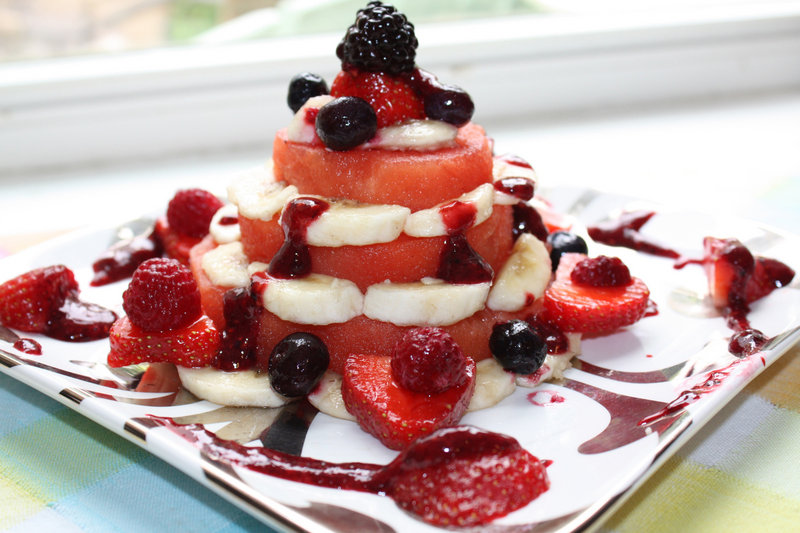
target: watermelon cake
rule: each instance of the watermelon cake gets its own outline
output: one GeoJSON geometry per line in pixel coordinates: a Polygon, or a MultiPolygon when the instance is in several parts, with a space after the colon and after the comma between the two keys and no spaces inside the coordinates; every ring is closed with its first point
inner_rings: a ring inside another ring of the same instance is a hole
{"type": "MultiPolygon", "coordinates": [[[[149,233],[115,245],[94,263],[94,286],[132,277],[123,295],[123,316],[81,299],[73,272],[61,264],[40,268],[0,284],[0,325],[74,342],[109,337],[108,366],[119,367],[142,363],[172,363],[184,388],[198,397],[226,406],[278,407],[305,399],[323,413],[353,422],[399,456],[388,465],[336,464],[220,440],[200,426],[182,426],[154,417],[191,442],[211,443],[231,461],[264,473],[316,485],[382,494],[425,521],[442,526],[478,526],[521,508],[550,487],[545,464],[509,437],[458,424],[467,411],[493,407],[516,389],[559,378],[579,351],[582,336],[608,335],[656,312],[647,286],[618,257],[590,256],[586,241],[538,195],[536,174],[530,164],[516,156],[494,154],[492,141],[472,119],[474,106],[469,94],[417,66],[414,27],[393,7],[374,0],[359,12],[335,52],[342,66],[330,85],[317,74],[300,73],[289,82],[287,102],[293,115],[275,136],[271,161],[232,177],[226,202],[201,189],[179,190],[149,233]]],[[[703,259],[690,260],[646,240],[638,231],[654,213],[633,212],[587,229],[591,240],[705,266],[711,304],[724,315],[732,332],[729,353],[742,358],[758,352],[769,339],[748,322],[749,304],[792,281],[795,271],[776,260],[755,256],[738,240],[706,238],[703,259]]],[[[13,347],[29,354],[42,353],[36,340],[21,338],[13,347]]]]}
{"type": "Polygon", "coordinates": [[[643,281],[631,277],[624,264],[588,257],[585,241],[561,226],[536,194],[536,175],[530,164],[516,156],[494,154],[492,140],[471,120],[475,106],[465,90],[441,81],[415,64],[417,42],[412,24],[392,7],[373,1],[358,14],[336,51],[342,67],[330,85],[317,74],[300,73],[289,82],[287,102],[294,115],[275,136],[271,161],[232,177],[225,204],[204,191],[180,191],[156,226],[157,239],[172,259],[152,258],[138,267],[124,296],[126,314],[111,327],[109,363],[116,367],[147,360],[176,362],[183,385],[198,397],[225,405],[275,407],[304,397],[325,414],[354,421],[389,448],[400,450],[440,427],[455,425],[467,410],[491,407],[516,389],[559,376],[579,350],[581,333],[604,334],[636,322],[645,315],[650,295],[643,281]],[[569,271],[579,262],[593,274],[578,282],[571,280],[569,271]]]}

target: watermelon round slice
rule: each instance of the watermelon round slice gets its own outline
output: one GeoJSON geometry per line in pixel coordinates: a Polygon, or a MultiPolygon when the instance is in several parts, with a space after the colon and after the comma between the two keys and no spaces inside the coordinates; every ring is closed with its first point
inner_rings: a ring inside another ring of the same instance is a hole
{"type": "MultiPolygon", "coordinates": [[[[439,258],[446,237],[417,238],[402,234],[392,242],[360,246],[322,247],[310,246],[313,272],[354,281],[363,292],[369,285],[387,280],[394,282],[405,282],[416,281],[425,277],[435,277],[439,264],[439,258]]],[[[511,229],[513,215],[510,206],[496,205],[490,218],[466,231],[467,240],[475,251],[488,262],[497,273],[508,257],[513,246],[513,239],[511,229]]],[[[269,262],[282,245],[284,237],[276,217],[268,221],[248,219],[240,216],[243,250],[251,261],[269,262]]]]}
{"type": "Polygon", "coordinates": [[[288,141],[286,129],[279,131],[274,139],[273,152],[275,179],[297,186],[301,194],[310,194],[333,198],[345,198],[365,203],[403,205],[414,211],[430,207],[457,197],[481,185],[492,181],[492,147],[482,128],[470,123],[459,129],[454,146],[428,151],[373,149],[358,149],[340,152],[309,144],[288,141]]]}

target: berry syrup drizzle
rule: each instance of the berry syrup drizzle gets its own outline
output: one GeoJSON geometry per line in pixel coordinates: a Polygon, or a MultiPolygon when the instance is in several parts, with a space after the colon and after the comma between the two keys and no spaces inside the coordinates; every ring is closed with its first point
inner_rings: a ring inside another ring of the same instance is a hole
{"type": "Polygon", "coordinates": [[[130,239],[119,242],[112,246],[97,259],[92,265],[94,276],[91,282],[91,286],[100,286],[131,277],[136,268],[147,259],[159,257],[163,254],[163,247],[156,235],[154,230],[148,234],[138,235],[130,239]]]}
{"type": "Polygon", "coordinates": [[[269,264],[268,273],[273,277],[285,279],[304,277],[311,272],[312,265],[310,252],[307,243],[307,231],[309,226],[329,208],[329,204],[322,200],[310,197],[301,197],[292,200],[287,204],[281,217],[281,224],[285,238],[284,243],[269,264]]]}
{"type": "MultiPolygon", "coordinates": [[[[491,468],[503,475],[523,476],[527,486],[497,505],[488,505],[479,493],[459,501],[459,506],[472,506],[471,510],[461,507],[458,512],[469,516],[469,522],[463,525],[480,525],[505,515],[529,503],[548,488],[545,464],[522,449],[517,441],[511,437],[471,427],[461,426],[442,429],[413,443],[387,465],[356,462],[334,463],[293,455],[262,447],[247,447],[232,441],[220,439],[199,424],[180,425],[168,418],[150,416],[148,422],[165,428],[189,442],[212,460],[249,469],[266,475],[322,487],[349,490],[387,496],[399,506],[411,512],[429,503],[421,500],[430,500],[430,506],[448,490],[465,490],[465,485],[474,492],[474,486],[485,473],[481,469],[491,468]],[[424,485],[426,477],[432,469],[445,468],[452,464],[462,475],[451,481],[459,487],[438,487],[439,493],[430,495],[430,488],[424,485]],[[509,456],[523,455],[533,467],[525,471],[518,461],[508,460],[509,456]]],[[[437,525],[453,525],[427,516],[420,517],[437,525]]]]}
{"type": "Polygon", "coordinates": [[[589,236],[597,242],[612,246],[626,247],[641,252],[674,259],[678,259],[682,257],[678,252],[650,240],[639,231],[645,223],[649,221],[656,213],[652,211],[635,211],[621,214],[617,219],[603,221],[587,228],[589,236]]]}
{"type": "Polygon", "coordinates": [[[33,339],[27,338],[20,338],[13,343],[13,347],[18,350],[29,355],[42,355],[42,347],[40,343],[33,339]]]}
{"type": "Polygon", "coordinates": [[[440,215],[447,229],[448,235],[443,246],[437,271],[437,277],[447,282],[465,284],[473,284],[491,281],[493,276],[493,271],[491,267],[469,244],[465,234],[466,230],[473,225],[477,215],[477,207],[471,202],[454,201],[440,208],[440,215]]]}
{"type": "Polygon", "coordinates": [[[677,398],[669,403],[660,410],[644,418],[638,422],[638,426],[645,426],[661,420],[681,414],[689,405],[694,403],[705,395],[714,391],[721,387],[725,379],[729,377],[737,365],[740,361],[735,361],[734,363],[725,368],[711,371],[706,374],[704,379],[701,383],[681,392],[677,398]]]}
{"type": "Polygon", "coordinates": [[[782,262],[769,258],[755,257],[745,246],[735,239],[722,240],[709,238],[704,241],[705,255],[702,259],[687,258],[675,250],[665,247],[646,238],[639,230],[656,214],[652,211],[636,211],[622,214],[618,219],[601,222],[586,229],[593,240],[612,246],[623,246],[645,253],[675,259],[674,268],[679,269],[689,264],[704,265],[709,273],[709,262],[721,262],[733,273],[727,292],[727,301],[721,310],[729,328],[734,332],[728,346],[729,353],[741,359],[761,350],[771,340],[766,335],[751,326],[748,316],[750,310],[749,302],[759,298],[775,289],[789,284],[794,276],[794,271],[782,262]],[[757,264],[762,271],[760,282],[762,292],[757,296],[750,296],[752,278],[757,264]]]}
{"type": "Polygon", "coordinates": [[[262,307],[257,304],[255,293],[247,288],[236,288],[226,291],[223,297],[223,310],[225,321],[225,328],[222,333],[222,338],[220,350],[214,363],[215,368],[225,371],[233,371],[246,370],[254,368],[257,358],[258,320],[262,307]]]}

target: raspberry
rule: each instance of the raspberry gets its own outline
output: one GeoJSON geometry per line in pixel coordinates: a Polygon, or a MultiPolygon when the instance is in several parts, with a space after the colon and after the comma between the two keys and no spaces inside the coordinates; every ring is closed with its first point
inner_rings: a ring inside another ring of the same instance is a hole
{"type": "Polygon", "coordinates": [[[459,346],[444,329],[432,327],[423,327],[409,330],[394,347],[391,363],[393,377],[401,386],[415,392],[430,394],[436,394],[461,384],[466,377],[466,358],[459,346]]]}
{"type": "Polygon", "coordinates": [[[194,322],[202,313],[198,287],[189,269],[175,259],[155,258],[146,261],[140,265],[134,273],[128,288],[123,294],[123,307],[132,324],[147,332],[164,332],[176,330],[194,322]]]}
{"type": "Polygon", "coordinates": [[[594,258],[587,258],[576,264],[570,275],[572,282],[581,285],[597,287],[622,287],[630,284],[632,280],[628,267],[617,257],[610,257],[601,255],[594,258]]]}
{"type": "Polygon", "coordinates": [[[167,221],[170,227],[177,232],[192,237],[201,238],[208,234],[210,222],[216,211],[224,205],[218,198],[208,191],[201,189],[187,189],[178,191],[169,203],[167,211],[167,221]]]}
{"type": "Polygon", "coordinates": [[[399,12],[391,5],[384,5],[378,1],[372,1],[364,8],[358,11],[354,24],[349,27],[344,37],[337,47],[336,53],[344,67],[353,66],[363,70],[374,72],[383,72],[394,75],[414,70],[416,49],[418,45],[413,24],[409,23],[405,15],[399,12]]]}
{"type": "Polygon", "coordinates": [[[345,96],[351,96],[361,98],[371,105],[377,116],[377,127],[381,128],[412,119],[420,119],[425,117],[423,101],[408,83],[402,79],[380,73],[361,71],[354,69],[348,69],[340,72],[333,81],[331,88],[331,95],[336,97],[345,96]]]}

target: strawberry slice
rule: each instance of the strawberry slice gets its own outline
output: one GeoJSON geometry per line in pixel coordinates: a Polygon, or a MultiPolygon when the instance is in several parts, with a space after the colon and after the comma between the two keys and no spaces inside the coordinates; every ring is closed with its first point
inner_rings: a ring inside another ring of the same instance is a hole
{"type": "Polygon", "coordinates": [[[200,242],[202,238],[193,237],[179,233],[170,226],[165,215],[157,219],[154,230],[157,238],[163,248],[165,254],[171,258],[176,259],[185,265],[189,265],[189,256],[191,248],[200,242]]]}
{"type": "Polygon", "coordinates": [[[608,333],[634,323],[644,316],[647,310],[650,291],[641,279],[632,277],[630,284],[616,287],[597,287],[573,282],[570,275],[576,264],[587,258],[585,254],[568,253],[562,255],[555,275],[555,279],[547,289],[544,296],[544,307],[547,318],[565,332],[578,332],[590,334],[608,333]]]}
{"type": "Polygon", "coordinates": [[[46,333],[53,317],[68,298],[77,296],[79,287],[72,271],[63,265],[54,265],[33,270],[0,284],[0,324],[27,332],[46,333]]]}
{"type": "Polygon", "coordinates": [[[441,429],[432,435],[421,438],[397,457],[385,470],[386,481],[383,491],[390,495],[400,507],[435,525],[445,527],[469,527],[488,523],[526,505],[549,488],[549,481],[544,464],[523,448],[511,437],[466,426],[441,429]]]}
{"type": "Polygon", "coordinates": [[[421,436],[429,434],[438,428],[456,424],[466,411],[475,386],[475,363],[471,358],[467,358],[466,380],[443,392],[435,394],[416,393],[402,387],[393,379],[390,356],[368,355],[350,355],[345,364],[342,388],[342,395],[347,410],[354,415],[362,429],[376,437],[388,448],[400,450],[421,436]]]}
{"type": "Polygon", "coordinates": [[[112,367],[119,367],[146,362],[167,362],[186,367],[200,367],[210,365],[216,357],[220,346],[221,335],[209,317],[203,316],[188,326],[164,333],[147,332],[136,326],[125,316],[115,322],[110,331],[110,344],[111,348],[108,358],[108,364],[112,367]]]}
{"type": "Polygon", "coordinates": [[[756,257],[737,239],[721,239],[707,236],[703,241],[704,249],[703,263],[708,280],[710,297],[714,306],[721,309],[726,307],[737,308],[762,298],[776,289],[791,283],[795,272],[782,262],[770,258],[756,257]]]}
{"type": "Polygon", "coordinates": [[[423,101],[412,88],[401,78],[388,75],[384,73],[360,71],[356,69],[341,70],[332,83],[330,94],[335,97],[346,96],[355,96],[367,101],[375,111],[379,128],[385,127],[412,119],[421,119],[425,117],[423,101]]]}

